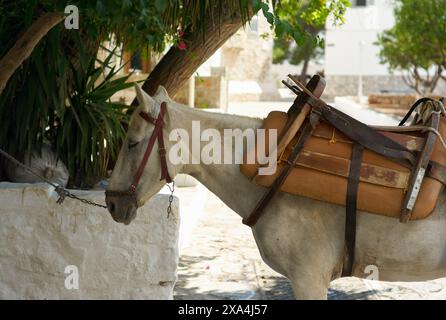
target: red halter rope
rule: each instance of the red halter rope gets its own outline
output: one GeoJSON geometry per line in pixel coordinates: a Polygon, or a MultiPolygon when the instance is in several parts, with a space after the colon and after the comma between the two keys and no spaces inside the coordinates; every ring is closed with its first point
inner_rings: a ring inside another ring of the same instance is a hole
{"type": "Polygon", "coordinates": [[[160,111],[158,116],[156,119],[152,117],[147,113],[141,111],[139,114],[144,120],[154,125],[155,127],[153,132],[149,139],[147,147],[142,160],[139,166],[137,171],[134,176],[133,181],[128,191],[117,191],[107,190],[105,195],[112,196],[130,196],[134,197],[136,203],[136,190],[138,186],[148,160],[151,153],[153,149],[155,142],[158,141],[158,152],[160,157],[161,171],[161,176],[160,180],[164,180],[168,183],[173,182],[169,174],[167,165],[166,156],[166,151],[163,138],[163,134],[162,129],[164,125],[163,118],[167,110],[166,103],[162,102],[160,107],[160,111]]]}

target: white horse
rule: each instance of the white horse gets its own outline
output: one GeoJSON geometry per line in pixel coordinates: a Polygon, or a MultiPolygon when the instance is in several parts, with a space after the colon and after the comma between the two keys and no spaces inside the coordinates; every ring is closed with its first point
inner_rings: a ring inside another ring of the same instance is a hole
{"type": "MultiPolygon", "coordinates": [[[[326,299],[330,282],[339,277],[343,261],[345,207],[283,193],[278,193],[252,230],[263,260],[272,268],[291,280],[295,299],[326,299]]],[[[428,219],[403,224],[393,218],[359,212],[357,219],[357,235],[353,276],[367,277],[371,265],[376,266],[381,281],[417,281],[446,277],[446,196],[444,191],[435,211],[428,219]]],[[[201,111],[176,103],[169,98],[164,88],[160,87],[153,98],[137,87],[137,95],[140,105],[132,117],[127,136],[109,182],[109,190],[128,190],[146,147],[154,126],[137,115],[141,110],[156,118],[162,101],[168,103],[163,132],[167,153],[176,142],[168,141],[171,130],[180,128],[186,130],[191,137],[191,124],[194,119],[200,121],[201,130],[212,128],[221,132],[225,129],[261,128],[262,119],[201,111]]],[[[242,175],[237,164],[184,164],[174,165],[168,160],[168,169],[173,178],[177,173],[185,173],[195,177],[232,209],[243,218],[247,217],[266,189],[255,185],[242,175]]],[[[161,167],[156,144],[144,171],[140,184],[136,190],[136,202],[129,196],[107,195],[106,201],[112,216],[116,221],[128,224],[135,217],[137,206],[141,206],[161,189],[165,182],[160,180],[161,167]]]]}

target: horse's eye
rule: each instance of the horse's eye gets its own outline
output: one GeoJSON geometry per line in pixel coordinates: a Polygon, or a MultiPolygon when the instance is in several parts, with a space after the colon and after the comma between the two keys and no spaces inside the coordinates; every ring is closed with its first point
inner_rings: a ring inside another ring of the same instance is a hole
{"type": "Polygon", "coordinates": [[[133,148],[137,146],[139,142],[137,142],[129,140],[128,143],[128,147],[129,149],[133,148]]]}

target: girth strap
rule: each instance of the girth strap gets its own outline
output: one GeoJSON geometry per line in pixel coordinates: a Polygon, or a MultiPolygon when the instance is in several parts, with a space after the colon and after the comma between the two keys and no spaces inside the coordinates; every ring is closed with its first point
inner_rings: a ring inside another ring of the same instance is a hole
{"type": "MultiPolygon", "coordinates": [[[[248,217],[243,219],[242,222],[250,227],[254,226],[263,213],[265,209],[274,196],[278,192],[296,163],[300,152],[303,148],[305,143],[312,135],[320,118],[320,114],[314,114],[312,113],[309,118],[305,113],[305,119],[300,129],[300,137],[286,161],[279,174],[271,186],[269,190],[264,193],[262,197],[248,217]]],[[[279,141],[282,141],[284,135],[298,115],[306,105],[306,101],[311,96],[307,95],[298,95],[288,113],[288,119],[279,141]]],[[[306,88],[310,93],[320,96],[325,88],[325,80],[319,76],[313,76],[306,88]]]]}
{"type": "Polygon", "coordinates": [[[352,157],[347,189],[346,207],[345,230],[345,247],[344,262],[342,272],[342,277],[351,276],[353,268],[356,238],[356,226],[357,204],[359,181],[364,148],[362,145],[355,143],[352,149],[352,157]]]}

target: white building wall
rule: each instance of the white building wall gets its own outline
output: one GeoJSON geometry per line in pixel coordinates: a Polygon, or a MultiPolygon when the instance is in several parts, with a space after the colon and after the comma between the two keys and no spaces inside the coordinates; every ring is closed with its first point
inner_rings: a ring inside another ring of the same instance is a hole
{"type": "Polygon", "coordinates": [[[384,30],[391,28],[394,24],[393,5],[391,0],[375,0],[372,2],[367,3],[374,3],[365,7],[354,7],[348,8],[345,17],[345,23],[341,26],[333,26],[332,22],[327,22],[325,57],[325,73],[327,76],[336,75],[389,75],[387,66],[380,64],[379,54],[379,47],[374,44],[377,40],[377,35],[384,30]]]}
{"type": "Polygon", "coordinates": [[[221,48],[220,48],[204,63],[197,69],[196,74],[199,76],[211,76],[211,69],[214,67],[221,67],[221,48]]]}

